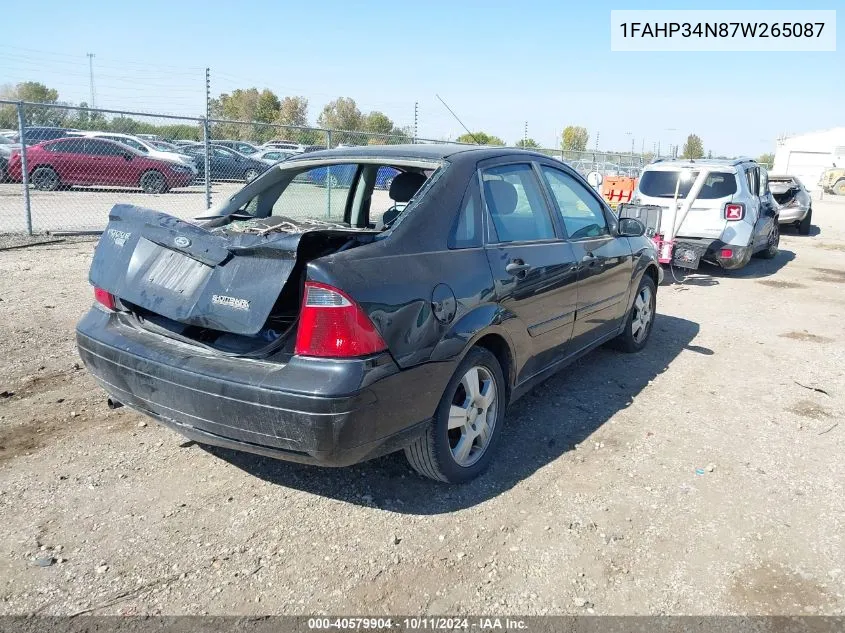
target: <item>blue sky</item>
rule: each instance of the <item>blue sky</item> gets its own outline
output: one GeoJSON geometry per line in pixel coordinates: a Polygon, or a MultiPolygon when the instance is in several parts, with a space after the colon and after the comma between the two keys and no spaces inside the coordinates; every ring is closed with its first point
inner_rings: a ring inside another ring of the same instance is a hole
{"type": "MultiPolygon", "coordinates": [[[[40,0],[37,11],[26,2],[9,2],[4,8],[4,34],[0,42],[0,85],[34,79],[57,89],[63,101],[89,101],[88,53],[93,51],[97,106],[192,115],[204,112],[204,67],[211,67],[213,94],[239,87],[268,87],[280,95],[307,96],[313,122],[326,102],[338,96],[352,96],[363,111],[382,110],[399,125],[410,125],[418,101],[420,137],[454,137],[464,132],[434,96],[442,96],[470,128],[496,134],[511,143],[521,138],[527,120],[529,135],[545,146],[553,146],[566,124],[584,125],[601,148],[630,149],[632,137],[637,149],[682,142],[688,133],[695,131],[715,154],[756,154],[773,150],[777,135],[845,125],[845,48],[840,28],[836,53],[615,53],[610,51],[610,9],[693,8],[679,2],[594,2],[431,0],[425,3],[370,0],[365,3],[331,0],[312,2],[212,2],[146,0],[142,3],[40,0]]],[[[800,3],[746,1],[742,9],[837,9],[842,1],[821,1],[804,8],[800,3]]],[[[707,1],[701,9],[737,8],[735,3],[707,1]]]]}

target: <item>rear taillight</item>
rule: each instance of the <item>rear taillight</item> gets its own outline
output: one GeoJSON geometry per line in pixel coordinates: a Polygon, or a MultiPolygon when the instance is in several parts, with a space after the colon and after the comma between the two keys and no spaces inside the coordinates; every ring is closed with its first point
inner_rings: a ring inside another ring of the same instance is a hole
{"type": "Polygon", "coordinates": [[[100,288],[96,287],[94,289],[94,296],[96,301],[105,307],[110,310],[115,310],[115,297],[110,293],[100,288]]]}
{"type": "Polygon", "coordinates": [[[732,249],[721,249],[720,253],[720,257],[724,259],[728,259],[733,257],[733,253],[732,249]]]}
{"type": "Polygon", "coordinates": [[[743,220],[744,215],[744,205],[739,203],[730,203],[725,205],[725,219],[731,221],[743,220]]]}
{"type": "Polygon", "coordinates": [[[349,297],[338,289],[322,283],[306,282],[295,347],[295,354],[305,356],[343,358],[369,355],[385,350],[386,345],[365,312],[349,297]]]}

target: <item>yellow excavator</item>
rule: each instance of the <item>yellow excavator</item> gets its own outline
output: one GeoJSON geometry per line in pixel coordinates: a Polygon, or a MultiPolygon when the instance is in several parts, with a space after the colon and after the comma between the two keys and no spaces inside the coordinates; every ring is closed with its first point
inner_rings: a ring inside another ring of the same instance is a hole
{"type": "Polygon", "coordinates": [[[824,171],[820,177],[819,185],[825,193],[830,193],[841,196],[845,196],[845,168],[837,167],[835,163],[834,166],[824,171]]]}

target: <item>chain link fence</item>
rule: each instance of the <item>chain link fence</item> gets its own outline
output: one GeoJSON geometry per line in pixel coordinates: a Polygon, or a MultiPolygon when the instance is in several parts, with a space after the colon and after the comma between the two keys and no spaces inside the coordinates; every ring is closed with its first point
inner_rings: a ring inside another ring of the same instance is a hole
{"type": "MultiPolygon", "coordinates": [[[[224,199],[278,162],[298,153],[347,146],[445,142],[399,134],[392,135],[195,117],[160,115],[128,111],[84,108],[64,105],[26,103],[0,100],[0,233],[99,232],[107,225],[109,210],[118,202],[159,209],[187,220],[204,212],[214,201],[224,199]]],[[[583,174],[596,170],[605,175],[637,175],[646,161],[642,155],[594,151],[576,152],[548,149],[536,150],[568,163],[583,174]]]]}

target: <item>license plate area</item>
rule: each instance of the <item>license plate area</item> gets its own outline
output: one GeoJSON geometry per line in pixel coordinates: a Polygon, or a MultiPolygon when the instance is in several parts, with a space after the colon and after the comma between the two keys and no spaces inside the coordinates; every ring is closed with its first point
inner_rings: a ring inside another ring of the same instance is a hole
{"type": "Polygon", "coordinates": [[[695,269],[699,267],[700,261],[703,254],[702,249],[694,246],[683,244],[676,244],[673,250],[672,265],[682,268],[695,269]]]}
{"type": "Polygon", "coordinates": [[[180,253],[143,240],[148,243],[142,246],[141,242],[137,245],[143,250],[149,250],[152,257],[145,275],[145,280],[150,286],[181,295],[191,296],[204,285],[213,269],[201,262],[180,253]]]}

